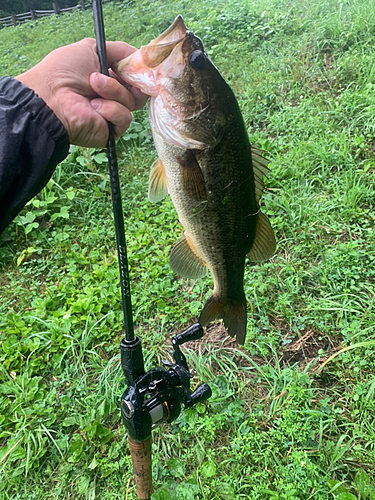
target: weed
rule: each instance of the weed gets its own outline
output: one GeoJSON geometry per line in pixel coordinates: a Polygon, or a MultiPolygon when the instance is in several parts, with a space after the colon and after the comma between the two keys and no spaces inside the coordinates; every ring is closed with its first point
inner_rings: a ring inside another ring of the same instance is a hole
{"type": "MultiPolygon", "coordinates": [[[[265,500],[374,498],[374,409],[375,276],[374,265],[374,53],[375,17],[372,4],[365,0],[300,2],[283,0],[141,1],[106,3],[104,10],[107,39],[124,40],[136,46],[148,43],[170,24],[177,14],[183,14],[188,27],[202,38],[209,54],[235,92],[252,142],[269,151],[271,174],[266,182],[265,209],[277,234],[278,248],[275,257],[261,265],[246,265],[245,291],[250,303],[247,339],[244,348],[235,348],[220,325],[209,328],[205,339],[184,349],[195,374],[191,384],[208,381],[214,394],[210,400],[184,412],[174,424],[155,429],[153,448],[154,499],[265,500]]],[[[122,312],[106,156],[104,149],[73,148],[44,190],[31,201],[1,237],[0,246],[0,381],[0,498],[16,500],[112,499],[135,498],[130,456],[118,406],[124,384],[118,347],[122,334],[122,312]]],[[[143,342],[147,368],[168,357],[170,348],[166,339],[195,321],[211,288],[211,277],[187,282],[173,274],[168,264],[169,251],[182,232],[170,199],[152,206],[147,200],[148,171],[155,158],[146,109],[135,113],[132,125],[117,143],[136,329],[143,342]]],[[[95,34],[90,11],[76,12],[1,30],[0,74],[15,75],[25,71],[56,47],[95,34]]]]}

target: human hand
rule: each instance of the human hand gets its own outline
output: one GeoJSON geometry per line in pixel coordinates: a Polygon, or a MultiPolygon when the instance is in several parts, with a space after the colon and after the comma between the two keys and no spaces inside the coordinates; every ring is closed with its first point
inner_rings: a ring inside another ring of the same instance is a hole
{"type": "MultiPolygon", "coordinates": [[[[96,43],[94,39],[86,38],[76,43],[59,48],[51,52],[38,64],[26,72],[16,77],[20,81],[37,93],[55,113],[67,130],[72,144],[89,147],[104,147],[108,139],[108,129],[107,120],[114,125],[115,136],[120,137],[129,126],[132,118],[131,111],[142,108],[148,99],[140,90],[133,87],[128,90],[114,78],[99,74],[100,67],[96,49],[96,43]]],[[[137,49],[123,42],[107,42],[107,58],[109,66],[133,53],[137,49]]]]}

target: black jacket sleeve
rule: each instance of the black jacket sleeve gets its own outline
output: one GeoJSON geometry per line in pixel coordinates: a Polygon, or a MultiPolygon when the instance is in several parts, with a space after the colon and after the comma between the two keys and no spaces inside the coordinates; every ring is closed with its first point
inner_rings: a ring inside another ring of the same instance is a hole
{"type": "Polygon", "coordinates": [[[0,234],[29,200],[37,194],[45,186],[52,175],[57,164],[67,156],[69,148],[69,138],[66,129],[47,104],[30,89],[17,80],[9,77],[1,77],[0,82],[0,234]]]}

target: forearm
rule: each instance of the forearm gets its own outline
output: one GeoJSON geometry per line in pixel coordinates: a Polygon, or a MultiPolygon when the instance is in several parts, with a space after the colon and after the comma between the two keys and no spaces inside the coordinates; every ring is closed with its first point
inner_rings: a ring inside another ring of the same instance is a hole
{"type": "Polygon", "coordinates": [[[52,175],[56,165],[64,159],[68,153],[69,147],[69,138],[66,130],[61,122],[43,100],[37,96],[33,91],[18,81],[8,77],[2,77],[0,81],[0,223],[0,234],[29,200],[37,194],[46,184],[52,175]]]}

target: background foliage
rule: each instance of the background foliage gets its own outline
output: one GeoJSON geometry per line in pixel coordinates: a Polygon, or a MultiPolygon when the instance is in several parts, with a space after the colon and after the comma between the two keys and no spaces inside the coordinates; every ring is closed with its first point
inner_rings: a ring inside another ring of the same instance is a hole
{"type": "MultiPolygon", "coordinates": [[[[52,10],[52,0],[2,0],[0,8],[0,17],[6,17],[12,14],[18,14],[28,12],[31,10],[52,10]]],[[[60,9],[61,8],[71,7],[77,5],[78,1],[76,0],[57,0],[56,4],[57,3],[60,9]]]]}
{"type": "MultiPolygon", "coordinates": [[[[183,413],[177,422],[153,432],[155,499],[331,499],[374,498],[375,434],[374,410],[375,238],[374,224],[375,8],[369,0],[266,0],[134,1],[105,5],[106,38],[124,40],[137,46],[147,43],[169,25],[177,14],[183,14],[188,27],[202,38],[212,58],[237,95],[252,142],[267,150],[272,163],[263,204],[277,235],[278,252],[267,264],[246,267],[245,288],[250,302],[247,340],[243,350],[232,347],[219,327],[209,329],[204,343],[191,346],[186,352],[199,380],[209,382],[214,390],[211,400],[183,413]],[[323,366],[323,362],[342,348],[348,348],[323,366]]],[[[58,167],[52,180],[1,236],[0,309],[0,499],[100,499],[135,498],[126,437],[119,418],[118,400],[124,386],[119,361],[118,345],[122,335],[120,294],[105,152],[72,147],[69,157],[58,167]]],[[[182,232],[170,200],[152,206],[146,199],[149,166],[155,158],[146,110],[136,113],[132,125],[118,145],[131,274],[135,322],[144,342],[148,368],[169,356],[168,338],[196,319],[212,286],[210,278],[189,282],[174,275],[168,265],[168,251],[182,232]]],[[[0,74],[15,75],[29,68],[54,48],[94,34],[91,12],[77,12],[0,30],[0,74]]]]}

